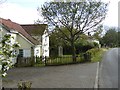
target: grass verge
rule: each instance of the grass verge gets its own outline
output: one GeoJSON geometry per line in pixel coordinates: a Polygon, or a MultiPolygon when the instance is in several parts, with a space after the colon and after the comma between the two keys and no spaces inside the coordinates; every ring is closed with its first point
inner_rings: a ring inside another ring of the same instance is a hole
{"type": "Polygon", "coordinates": [[[87,51],[87,52],[91,53],[91,62],[97,62],[101,61],[104,54],[108,49],[104,48],[94,48],[87,51]]]}

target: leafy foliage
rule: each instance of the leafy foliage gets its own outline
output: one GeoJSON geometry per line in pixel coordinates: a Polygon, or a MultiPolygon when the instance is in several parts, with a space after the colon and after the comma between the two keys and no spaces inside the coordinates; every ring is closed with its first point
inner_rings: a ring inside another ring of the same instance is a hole
{"type": "Polygon", "coordinates": [[[93,37],[98,40],[100,41],[101,37],[102,37],[103,27],[102,25],[101,25],[97,27],[97,31],[94,33],[92,37],[93,37]]]}
{"type": "Polygon", "coordinates": [[[118,36],[119,31],[118,33],[115,28],[110,28],[103,37],[102,40],[102,42],[100,42],[106,46],[111,47],[119,46],[118,45],[118,40],[119,34],[118,36]]]}
{"type": "Polygon", "coordinates": [[[118,47],[120,47],[120,31],[118,31],[118,39],[117,37],[118,41],[118,47]]]}
{"type": "Polygon", "coordinates": [[[0,70],[2,70],[0,75],[3,77],[6,76],[7,73],[6,73],[9,69],[10,68],[11,68],[13,64],[12,65],[12,60],[16,55],[15,48],[19,47],[19,44],[17,43],[13,43],[11,42],[11,38],[14,38],[10,36],[12,35],[8,34],[7,34],[5,35],[4,36],[1,41],[0,44],[0,63],[1,69],[0,70]]]}
{"type": "Polygon", "coordinates": [[[79,2],[51,2],[47,3],[47,2],[42,6],[41,11],[39,8],[38,11],[42,12],[42,14],[44,18],[45,22],[46,22],[52,27],[57,28],[56,30],[61,32],[63,40],[64,40],[70,43],[72,52],[73,60],[74,61],[76,61],[76,53],[75,43],[80,37],[80,35],[84,33],[90,31],[88,32],[95,31],[97,26],[105,19],[105,17],[107,10],[107,4],[100,1],[86,0],[85,1],[79,2]],[[64,27],[67,31],[67,33],[64,32],[63,29],[64,27]],[[63,28],[61,28],[62,26],[63,28]]]}
{"type": "Polygon", "coordinates": [[[104,54],[107,50],[108,49],[100,48],[94,48],[89,50],[85,53],[90,53],[91,55],[91,62],[97,62],[101,61],[104,54]]]}

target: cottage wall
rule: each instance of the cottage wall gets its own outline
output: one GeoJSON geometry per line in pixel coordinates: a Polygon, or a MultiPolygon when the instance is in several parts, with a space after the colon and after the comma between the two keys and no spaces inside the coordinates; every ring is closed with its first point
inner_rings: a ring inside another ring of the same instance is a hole
{"type": "Polygon", "coordinates": [[[49,57],[49,36],[47,31],[46,29],[42,37],[42,51],[44,58],[45,56],[49,57]]]}

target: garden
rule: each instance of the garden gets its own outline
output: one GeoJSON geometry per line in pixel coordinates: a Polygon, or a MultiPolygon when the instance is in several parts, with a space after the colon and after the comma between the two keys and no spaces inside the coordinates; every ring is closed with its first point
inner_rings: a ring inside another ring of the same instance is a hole
{"type": "Polygon", "coordinates": [[[50,66],[65,65],[71,64],[84,63],[91,63],[98,62],[102,60],[102,57],[104,53],[107,49],[103,48],[94,48],[92,49],[91,49],[84,53],[82,53],[78,55],[76,55],[76,62],[73,62],[72,57],[72,55],[65,55],[57,57],[51,57],[47,58],[46,56],[45,62],[44,60],[43,62],[41,56],[40,58],[38,57],[36,57],[36,62],[34,66],[50,66]]]}

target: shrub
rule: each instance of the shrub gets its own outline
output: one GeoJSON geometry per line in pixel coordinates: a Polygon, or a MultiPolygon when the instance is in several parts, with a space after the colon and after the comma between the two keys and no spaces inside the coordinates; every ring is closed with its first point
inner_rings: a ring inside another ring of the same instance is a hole
{"type": "Polygon", "coordinates": [[[102,58],[102,57],[104,53],[105,51],[107,51],[102,48],[94,48],[89,50],[88,49],[87,53],[91,53],[91,62],[97,62],[103,59],[102,58]]]}
{"type": "Polygon", "coordinates": [[[98,52],[101,50],[98,48],[94,48],[87,51],[87,53],[89,53],[93,56],[98,52]]]}
{"type": "Polygon", "coordinates": [[[42,60],[42,56],[38,57],[36,55],[35,60],[36,58],[36,64],[41,64],[42,60]]]}
{"type": "Polygon", "coordinates": [[[13,43],[12,44],[11,39],[15,39],[13,37],[12,38],[10,34],[6,34],[6,36],[5,34],[0,42],[0,70],[2,70],[0,74],[0,76],[4,77],[8,74],[6,73],[9,69],[10,68],[13,66],[12,60],[15,56],[16,58],[17,53],[15,51],[16,48],[20,47],[20,46],[17,42],[13,43]]]}
{"type": "Polygon", "coordinates": [[[99,44],[95,42],[93,42],[94,46],[95,47],[99,47],[99,44]]]}
{"type": "Polygon", "coordinates": [[[89,52],[87,52],[83,54],[84,56],[84,61],[91,61],[91,53],[89,52]]]}
{"type": "Polygon", "coordinates": [[[18,89],[23,90],[30,90],[32,83],[33,82],[27,81],[20,81],[17,86],[18,86],[18,89]]]}
{"type": "Polygon", "coordinates": [[[86,52],[87,51],[90,49],[94,48],[94,44],[91,42],[87,42],[87,41],[81,44],[82,43],[80,43],[76,45],[76,52],[77,54],[86,52]]]}

